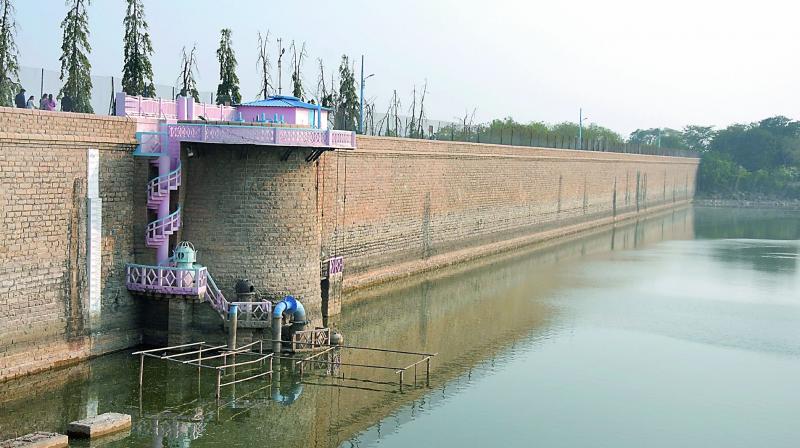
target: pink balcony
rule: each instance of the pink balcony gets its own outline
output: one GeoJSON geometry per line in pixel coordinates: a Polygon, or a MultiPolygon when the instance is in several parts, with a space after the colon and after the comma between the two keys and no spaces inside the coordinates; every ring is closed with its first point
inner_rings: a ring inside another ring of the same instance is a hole
{"type": "Polygon", "coordinates": [[[205,295],[207,288],[207,273],[206,268],[196,268],[184,269],[173,267],[130,264],[126,268],[126,285],[129,290],[145,293],[155,294],[197,296],[201,297],[205,295]]]}

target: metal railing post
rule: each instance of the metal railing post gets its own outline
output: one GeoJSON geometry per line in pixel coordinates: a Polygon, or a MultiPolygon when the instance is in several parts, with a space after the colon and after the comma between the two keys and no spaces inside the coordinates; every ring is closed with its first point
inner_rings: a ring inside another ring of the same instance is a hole
{"type": "Polygon", "coordinates": [[[144,358],[144,354],[140,354],[140,363],[139,382],[139,383],[140,390],[143,384],[143,378],[144,358]]]}
{"type": "Polygon", "coordinates": [[[429,388],[430,384],[430,371],[431,359],[429,356],[426,361],[426,384],[429,388]]]}
{"type": "Polygon", "coordinates": [[[229,348],[235,350],[237,345],[237,337],[238,315],[238,306],[235,304],[230,304],[229,307],[229,343],[228,341],[229,348]]]}

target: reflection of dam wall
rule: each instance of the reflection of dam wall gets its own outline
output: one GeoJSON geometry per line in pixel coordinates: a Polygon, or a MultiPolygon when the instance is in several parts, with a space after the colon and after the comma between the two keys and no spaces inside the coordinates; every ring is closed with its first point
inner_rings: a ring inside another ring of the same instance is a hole
{"type": "MultiPolygon", "coordinates": [[[[418,276],[405,285],[393,284],[363,293],[359,300],[347,303],[341,316],[337,318],[337,326],[345,335],[348,344],[440,352],[433,363],[432,387],[439,387],[526,336],[545,337],[551,324],[558,318],[545,300],[551,292],[563,286],[564,278],[560,273],[566,273],[585,256],[600,255],[613,250],[634,249],[666,239],[692,238],[692,214],[690,209],[682,208],[621,226],[601,229],[591,235],[564,241],[533,253],[509,254],[501,260],[455,266],[448,270],[433,272],[418,276]]],[[[414,391],[401,395],[393,392],[397,387],[383,386],[388,392],[372,392],[306,384],[301,398],[290,407],[276,406],[248,411],[247,425],[282,428],[281,432],[261,431],[263,442],[291,446],[336,446],[411,401],[419,398],[427,389],[414,391]],[[281,424],[287,421],[295,422],[291,427],[281,424]],[[296,445],[287,444],[287,440],[296,440],[296,445]]],[[[345,362],[392,363],[380,354],[351,354],[345,362]]],[[[397,381],[396,376],[368,371],[354,371],[360,377],[397,381]]],[[[222,434],[207,434],[202,441],[224,443],[222,434]]],[[[307,381],[322,382],[310,376],[307,381]]]]}
{"type": "Polygon", "coordinates": [[[344,289],[360,287],[457,262],[585,228],[663,206],[692,200],[698,159],[580,151],[368,137],[359,137],[357,151],[327,155],[321,160],[324,182],[320,190],[325,206],[322,213],[322,258],[339,254],[345,258],[344,289]]]}
{"type": "MultiPolygon", "coordinates": [[[[632,249],[667,239],[692,237],[692,211],[682,208],[618,226],[599,229],[590,234],[554,242],[533,252],[516,252],[417,276],[406,283],[363,292],[362,300],[347,303],[336,325],[345,333],[347,343],[440,352],[434,362],[432,388],[439,388],[505,350],[523,337],[544,338],[560,317],[546,299],[566,283],[564,275],[587,256],[601,256],[611,250],[632,249]]],[[[213,398],[213,378],[205,372],[200,383],[193,368],[148,361],[145,379],[143,417],[131,407],[136,422],[167,409],[180,408],[182,416],[162,416],[160,432],[138,425],[129,439],[128,446],[152,446],[153,433],[169,438],[175,434],[187,440],[197,437],[192,446],[230,446],[230,428],[246,428],[259,446],[335,446],[432,390],[420,389],[398,394],[393,386],[376,387],[389,392],[377,392],[309,384],[325,380],[309,376],[299,399],[288,407],[271,401],[268,381],[247,382],[236,386],[237,403],[217,410],[213,398]],[[202,420],[192,418],[202,406],[202,420]],[[246,396],[249,391],[264,387],[263,391],[246,396]]],[[[0,434],[65,426],[71,415],[83,415],[90,409],[121,409],[138,402],[138,360],[121,353],[75,366],[74,380],[65,386],[60,375],[27,377],[7,384],[15,390],[4,400],[0,392],[0,414],[13,421],[0,434]],[[44,408],[48,406],[63,412],[56,418],[44,408]],[[91,383],[78,381],[78,377],[91,377],[91,383]],[[95,396],[99,404],[88,406],[95,396]],[[34,387],[39,394],[31,400],[34,387]]],[[[350,355],[349,362],[385,362],[381,355],[350,355]]],[[[361,370],[353,375],[381,380],[398,378],[361,370]]],[[[223,404],[232,400],[232,389],[226,389],[223,404]]],[[[291,382],[291,375],[283,375],[283,381],[291,382]]]]}

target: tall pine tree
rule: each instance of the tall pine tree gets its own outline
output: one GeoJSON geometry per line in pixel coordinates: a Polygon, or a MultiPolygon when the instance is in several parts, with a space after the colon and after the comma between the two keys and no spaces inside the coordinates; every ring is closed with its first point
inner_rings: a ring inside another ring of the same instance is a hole
{"type": "Polygon", "coordinates": [[[187,54],[185,46],[182,50],[181,72],[179,76],[178,81],[181,96],[190,96],[197,102],[199,102],[199,93],[196,88],[195,71],[197,69],[196,56],[196,44],[192,49],[190,53],[187,54]]]}
{"type": "Polygon", "coordinates": [[[91,49],[88,39],[89,34],[88,25],[87,7],[91,0],[67,0],[69,10],[61,25],[63,32],[60,81],[64,84],[58,96],[62,101],[62,108],[67,97],[74,112],[93,113],[91,98],[92,83],[90,75],[91,66],[87,56],[91,49]]]}
{"type": "Polygon", "coordinates": [[[18,59],[18,53],[15,41],[16,22],[14,16],[14,8],[11,0],[0,0],[0,106],[12,106],[14,98],[19,88],[18,75],[19,70],[18,59]]]}
{"type": "Polygon", "coordinates": [[[356,91],[354,72],[351,68],[349,62],[349,58],[344,54],[339,68],[340,82],[336,115],[338,119],[336,121],[339,129],[354,131],[357,129],[357,122],[359,111],[359,100],[356,91]]]}
{"type": "Polygon", "coordinates": [[[216,99],[217,104],[238,104],[242,101],[239,89],[239,80],[236,74],[237,61],[232,46],[231,33],[231,29],[222,29],[221,32],[220,46],[217,51],[217,55],[220,66],[220,83],[217,90],[216,99]]]}
{"type": "Polygon", "coordinates": [[[148,25],[145,19],[142,0],[126,0],[128,5],[126,15],[124,19],[125,32],[124,39],[124,62],[122,82],[123,91],[130,95],[149,97],[154,97],[156,92],[154,88],[152,67],[150,59],[153,49],[148,31],[148,25]]]}

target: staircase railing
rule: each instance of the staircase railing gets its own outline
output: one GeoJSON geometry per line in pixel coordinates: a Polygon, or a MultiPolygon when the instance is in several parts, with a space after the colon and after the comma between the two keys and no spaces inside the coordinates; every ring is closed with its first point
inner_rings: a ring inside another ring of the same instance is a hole
{"type": "Polygon", "coordinates": [[[146,132],[142,131],[140,132],[136,132],[136,138],[138,142],[134,155],[139,156],[157,156],[161,155],[162,147],[162,138],[167,134],[163,132],[146,132]]]}
{"type": "Polygon", "coordinates": [[[146,245],[149,247],[157,247],[180,228],[181,222],[181,206],[176,211],[164,217],[148,223],[146,230],[146,245]]]}
{"type": "Polygon", "coordinates": [[[227,318],[230,310],[230,305],[236,305],[240,322],[249,321],[262,321],[271,322],[273,303],[267,300],[248,302],[229,302],[206,269],[205,274],[206,284],[205,293],[205,299],[223,318],[227,318]]]}
{"type": "Polygon", "coordinates": [[[156,208],[166,195],[171,191],[177,190],[181,183],[181,167],[179,163],[177,168],[168,174],[154,178],[148,182],[147,189],[147,202],[148,208],[156,208]]]}
{"type": "Polygon", "coordinates": [[[257,302],[231,302],[231,304],[236,305],[238,310],[239,318],[242,321],[265,321],[269,322],[271,319],[272,310],[273,306],[272,302],[265,300],[257,302]]]}
{"type": "Polygon", "coordinates": [[[214,281],[212,276],[206,271],[206,279],[207,285],[205,298],[216,311],[224,318],[226,318],[229,310],[229,303],[220,289],[214,281]]]}

